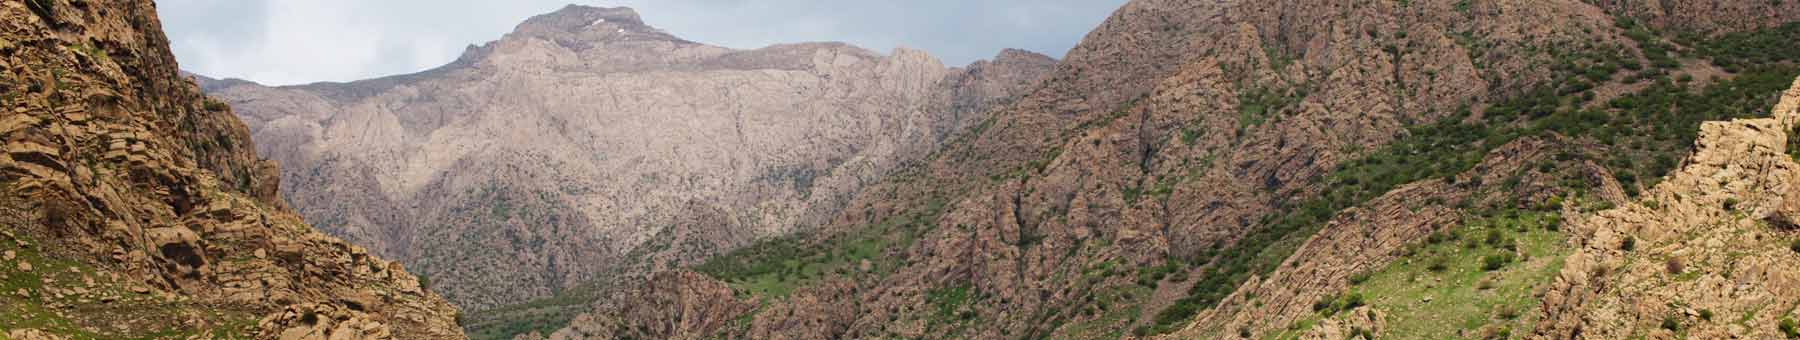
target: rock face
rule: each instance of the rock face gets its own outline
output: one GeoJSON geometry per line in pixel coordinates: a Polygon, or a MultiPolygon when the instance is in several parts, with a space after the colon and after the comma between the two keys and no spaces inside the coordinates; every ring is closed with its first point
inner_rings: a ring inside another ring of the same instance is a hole
{"type": "Polygon", "coordinates": [[[1533,336],[1548,338],[1620,338],[1638,336],[1653,338],[1794,338],[1791,307],[1800,302],[1800,242],[1794,242],[1794,230],[1774,227],[1764,220],[1791,207],[1800,174],[1800,166],[1788,152],[1790,133],[1800,121],[1800,78],[1793,89],[1786,91],[1771,117],[1708,123],[1701,127],[1695,154],[1675,173],[1636,202],[1596,214],[1577,223],[1576,249],[1545,296],[1542,311],[1550,322],[1540,323],[1533,336]]]}
{"type": "Polygon", "coordinates": [[[195,84],[181,78],[151,1],[112,1],[0,0],[0,136],[0,226],[0,246],[8,263],[0,269],[8,290],[0,300],[0,327],[13,339],[189,337],[202,338],[278,338],[463,339],[455,320],[456,309],[424,288],[399,265],[378,258],[358,247],[314,230],[278,201],[276,167],[252,151],[249,132],[226,105],[205,98],[195,84]]]}
{"type": "MultiPolygon", "coordinates": [[[[738,301],[730,287],[697,273],[677,271],[661,273],[647,282],[645,286],[654,288],[631,292],[631,295],[603,302],[620,312],[614,315],[584,315],[572,322],[573,327],[563,329],[549,335],[547,340],[582,339],[603,334],[619,338],[652,339],[703,339],[710,335],[694,331],[723,328],[737,316],[756,308],[756,304],[738,301]],[[657,320],[656,324],[639,324],[627,323],[635,320],[657,320]]],[[[522,335],[520,339],[546,339],[540,335],[522,335]]]]}
{"type": "MultiPolygon", "coordinates": [[[[1611,20],[1597,8],[1576,2],[1491,1],[1471,11],[1454,10],[1455,1],[1344,3],[1309,1],[1201,1],[1141,0],[1128,3],[1082,41],[1039,89],[994,112],[994,120],[967,131],[930,161],[863,192],[825,228],[849,235],[883,221],[915,217],[918,240],[883,250],[896,268],[802,282],[787,298],[749,315],[745,326],[711,331],[750,338],[959,338],[1114,337],[1150,323],[1202,277],[1138,279],[1136,274],[1227,247],[1282,209],[1320,191],[1316,183],[1342,161],[1405,135],[1406,125],[1443,119],[1459,110],[1551,79],[1535,65],[1549,58],[1540,49],[1574,42],[1597,41],[1611,20]],[[1455,40],[1467,32],[1482,39],[1467,45],[1455,40]],[[920,208],[943,202],[941,211],[920,208]]],[[[1427,231],[1438,216],[1397,214],[1371,209],[1368,223],[1398,220],[1427,231]]],[[[796,243],[829,245],[842,238],[828,234],[796,243]]],[[[724,277],[742,286],[765,278],[724,277]]],[[[1426,193],[1443,190],[1426,185],[1416,189],[1426,193]]],[[[617,315],[603,306],[594,315],[617,315]]]]}
{"type": "Polygon", "coordinates": [[[434,288],[465,309],[478,310],[546,295],[588,281],[686,266],[706,256],[826,221],[843,209],[852,196],[901,165],[918,162],[951,133],[984,120],[986,109],[1032,87],[1055,61],[1040,55],[1012,50],[965,68],[947,68],[923,52],[901,49],[885,56],[839,43],[807,43],[738,51],[686,41],[646,25],[629,9],[574,6],[530,19],[502,39],[471,49],[455,63],[423,73],[349,83],[270,88],[242,81],[204,81],[206,90],[232,104],[256,137],[258,150],[284,165],[282,194],[309,220],[382,256],[398,259],[432,278],[434,288]]]}
{"type": "MultiPolygon", "coordinates": [[[[1599,156],[1644,149],[1587,135],[1564,135],[1542,116],[1568,117],[1585,110],[1604,117],[1616,108],[1599,94],[1557,93],[1576,81],[1618,92],[1639,91],[1680,65],[1647,67],[1656,35],[1638,42],[1627,26],[1638,15],[1658,30],[1680,27],[1613,1],[1415,1],[1379,2],[1136,0],[1127,4],[1078,44],[1040,87],[991,112],[992,118],[958,134],[939,153],[860,192],[816,234],[764,243],[708,261],[702,280],[660,281],[634,287],[635,292],[671,291],[670,283],[714,290],[722,282],[739,293],[724,305],[754,303],[761,307],[721,320],[666,323],[668,313],[645,313],[639,306],[602,303],[554,337],[599,339],[639,336],[814,339],[853,338],[1108,338],[1168,331],[1167,338],[1263,338],[1315,313],[1321,297],[1344,290],[1354,274],[1389,265],[1407,248],[1465,218],[1470,206],[1513,209],[1580,194],[1608,204],[1624,204],[1637,192],[1662,193],[1627,189],[1599,156]],[[1470,138],[1434,128],[1495,128],[1496,134],[1470,138]],[[1419,159],[1441,150],[1462,148],[1443,159],[1419,159]]],[[[1545,297],[1544,338],[1625,338],[1664,320],[1650,314],[1662,295],[1630,293],[1615,281],[1561,288],[1567,298],[1545,297]]],[[[1772,162],[1787,126],[1766,121],[1731,133],[1714,124],[1701,129],[1697,159],[1716,159],[1705,178],[1761,173],[1743,162],[1772,162]],[[1726,159],[1705,151],[1723,135],[1753,135],[1755,155],[1726,159]]],[[[1346,312],[1299,330],[1303,338],[1341,338],[1393,326],[1384,311],[1351,305],[1346,312]]],[[[1778,16],[1744,26],[1733,8],[1767,8],[1730,1],[1687,1],[1698,18],[1715,13],[1718,32],[1735,32],[1783,23],[1778,16]]],[[[1779,238],[1736,233],[1723,235],[1762,242],[1751,257],[1775,258],[1779,238]]],[[[1753,293],[1789,287],[1776,275],[1754,283],[1753,293]]],[[[1565,205],[1561,220],[1573,226],[1585,211],[1565,205]]],[[[1692,333],[1765,337],[1772,328],[1732,333],[1692,333]]],[[[1728,284],[1683,291],[1723,295],[1728,284]]],[[[1779,203],[1741,199],[1739,210],[1779,203]]],[[[1745,184],[1779,194],[1789,187],[1745,184]]],[[[1689,182],[1678,175],[1654,189],[1689,182]]],[[[1666,266],[1639,264],[1647,274],[1666,266]]]]}

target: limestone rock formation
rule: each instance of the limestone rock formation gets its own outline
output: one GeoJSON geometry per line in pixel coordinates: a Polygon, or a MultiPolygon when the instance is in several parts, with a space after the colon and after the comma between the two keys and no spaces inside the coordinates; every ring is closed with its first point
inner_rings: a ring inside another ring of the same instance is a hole
{"type": "Polygon", "coordinates": [[[922,52],[902,48],[886,55],[839,43],[802,43],[739,51],[686,41],[647,25],[631,9],[572,6],[530,19],[498,41],[471,48],[455,63],[422,73],[339,84],[267,87],[247,82],[202,80],[207,91],[228,101],[247,122],[261,152],[284,165],[282,193],[310,222],[432,277],[433,288],[466,309],[477,310],[542,297],[580,284],[683,267],[719,252],[823,222],[845,207],[850,197],[901,165],[918,162],[953,132],[983,121],[986,109],[1032,87],[1055,61],[1029,52],[1010,50],[966,68],[949,68],[922,52]]]}
{"type": "Polygon", "coordinates": [[[1701,128],[1694,155],[1675,173],[1636,202],[1598,213],[1577,223],[1576,253],[1572,254],[1545,296],[1542,311],[1551,322],[1541,323],[1532,336],[1543,338],[1618,338],[1640,336],[1651,338],[1794,338],[1792,307],[1800,302],[1800,247],[1794,247],[1795,230],[1775,227],[1764,220],[1798,198],[1792,195],[1800,177],[1800,166],[1788,152],[1790,134],[1800,121],[1800,78],[1786,91],[1770,117],[1706,123],[1701,128]]]}
{"type": "Polygon", "coordinates": [[[6,293],[0,297],[0,327],[12,339],[113,338],[282,338],[325,323],[345,325],[323,335],[376,339],[463,339],[452,305],[424,288],[398,264],[372,256],[359,247],[315,231],[277,201],[277,168],[255,155],[248,131],[227,106],[203,96],[195,84],[181,78],[151,1],[0,0],[0,7],[0,163],[0,244],[6,263],[0,270],[6,293]],[[297,323],[289,316],[297,307],[335,311],[329,316],[350,315],[349,321],[303,317],[297,323]]]}
{"type": "MultiPolygon", "coordinates": [[[[1579,230],[1592,213],[1661,193],[1697,167],[1678,163],[1699,139],[1695,160],[1716,159],[1706,178],[1753,177],[1769,166],[1740,164],[1774,159],[1785,141],[1754,136],[1756,153],[1727,159],[1706,152],[1723,135],[1780,135],[1788,126],[1763,122],[1742,130],[1685,121],[1694,117],[1750,115],[1759,95],[1734,93],[1773,74],[1792,79],[1793,68],[1713,72],[1702,38],[1772,28],[1788,21],[1779,14],[1755,20],[1741,9],[1789,6],[1780,2],[1686,1],[1684,16],[1720,15],[1698,32],[1616,1],[1404,1],[1382,2],[1136,0],[1127,4],[1085,38],[1038,88],[991,112],[992,119],[962,131],[932,157],[860,192],[818,232],[765,242],[713,258],[695,269],[707,275],[693,287],[728,286],[738,294],[726,304],[758,303],[759,309],[669,328],[658,315],[602,303],[558,334],[596,340],[643,334],[620,330],[652,328],[660,333],[730,338],[1103,338],[1163,336],[1170,338],[1333,338],[1404,331],[1412,322],[1343,295],[1361,275],[1389,267],[1420,268],[1406,253],[1481,220],[1529,216],[1532,223],[1484,227],[1487,234],[1437,246],[1443,255],[1474,259],[1447,271],[1475,279],[1418,285],[1399,272],[1395,286],[1457,289],[1469,296],[1544,301],[1522,310],[1435,307],[1433,298],[1382,296],[1378,302],[1474,315],[1479,327],[1464,329],[1437,324],[1429,338],[1541,334],[1547,338],[1626,338],[1661,326],[1663,295],[1608,281],[1534,296],[1546,285],[1505,281],[1506,294],[1478,286],[1582,265],[1563,240],[1590,242],[1579,230]],[[1733,105],[1709,111],[1686,99],[1713,99],[1733,105]],[[1517,330],[1501,323],[1542,325],[1517,330]],[[1508,235],[1541,236],[1528,243],[1508,235]]],[[[1695,266],[1659,263],[1675,250],[1663,243],[1697,233],[1669,233],[1639,245],[1669,248],[1643,257],[1631,284],[1649,285],[1650,272],[1695,266]]],[[[1750,258],[1775,258],[1779,237],[1735,232],[1729,242],[1760,241],[1750,258]]],[[[1759,330],[1724,333],[1670,326],[1699,334],[1767,337],[1777,316],[1756,314],[1759,330]]],[[[1780,274],[1747,280],[1741,271],[1730,276],[1763,287],[1783,287],[1780,274]]],[[[1770,211],[1767,197],[1728,205],[1770,211]]],[[[1764,36],[1756,45],[1780,45],[1792,30],[1764,36]]],[[[1730,284],[1680,290],[1721,295],[1730,284]]],[[[1707,283],[1708,271],[1667,281],[1707,283]]],[[[632,288],[637,291],[669,291],[666,283],[632,288]]],[[[1745,214],[1742,224],[1764,221],[1764,215],[1745,214]]],[[[1786,186],[1746,185],[1784,194],[1786,186]]],[[[1742,310],[1718,308],[1723,317],[1742,310]]]]}

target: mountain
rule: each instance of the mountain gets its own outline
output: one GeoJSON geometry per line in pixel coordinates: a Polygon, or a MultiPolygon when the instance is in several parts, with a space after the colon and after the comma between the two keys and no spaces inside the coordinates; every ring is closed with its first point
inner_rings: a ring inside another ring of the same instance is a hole
{"type": "Polygon", "coordinates": [[[471,48],[454,63],[422,73],[346,83],[267,87],[248,82],[201,80],[204,89],[235,107],[256,139],[258,150],[284,165],[282,194],[308,221],[430,277],[433,289],[469,312],[548,296],[593,281],[609,281],[689,265],[711,255],[818,224],[844,209],[851,196],[900,166],[921,160],[953,132],[982,121],[984,111],[1033,86],[1055,61],[1030,52],[1011,50],[964,68],[949,68],[923,52],[899,48],[887,56],[842,43],[802,43],[739,51],[687,41],[645,24],[632,9],[573,6],[529,19],[498,41],[471,48]]]}
{"type": "Polygon", "coordinates": [[[845,209],[811,233],[766,240],[597,299],[566,327],[519,338],[1195,338],[1629,338],[1798,336],[1792,313],[1796,230],[1784,226],[1793,110],[1794,94],[1775,106],[1800,73],[1792,41],[1800,36],[1800,3],[1781,1],[1418,0],[1361,2],[1136,0],[1124,5],[1073,49],[1040,86],[989,112],[987,120],[956,133],[940,151],[858,192],[845,209]]]}
{"type": "Polygon", "coordinates": [[[360,247],[315,231],[279,201],[276,166],[256,156],[249,132],[226,105],[203,96],[197,86],[180,75],[152,1],[80,1],[34,0],[0,2],[0,105],[0,226],[0,333],[0,338],[24,339],[250,338],[271,339],[463,339],[455,307],[425,288],[399,264],[373,256],[360,247]]]}

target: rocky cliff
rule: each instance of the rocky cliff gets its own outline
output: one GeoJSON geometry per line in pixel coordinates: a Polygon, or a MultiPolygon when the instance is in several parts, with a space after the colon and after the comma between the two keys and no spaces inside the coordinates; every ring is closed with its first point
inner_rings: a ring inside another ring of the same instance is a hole
{"type": "Polygon", "coordinates": [[[1589,216],[1575,224],[1575,250],[1543,297],[1545,318],[1532,335],[1545,338],[1791,338],[1800,335],[1794,324],[1794,308],[1800,301],[1800,235],[1794,228],[1800,166],[1791,155],[1790,134],[1800,121],[1800,78],[1796,80],[1767,118],[1711,122],[1701,126],[1695,152],[1678,171],[1634,202],[1589,216]]]}
{"type": "Polygon", "coordinates": [[[205,98],[196,85],[180,76],[151,1],[8,0],[0,2],[0,114],[0,226],[0,328],[12,339],[216,338],[317,339],[462,339],[451,304],[423,288],[401,265],[375,257],[362,248],[314,230],[279,202],[276,165],[256,157],[249,132],[227,105],[205,98]]]}
{"type": "Polygon", "coordinates": [[[1530,332],[1563,314],[1534,313],[1557,302],[1534,303],[1582,237],[1574,221],[1656,192],[1677,174],[1695,142],[1711,138],[1700,122],[1757,116],[1799,74],[1781,41],[1794,37],[1794,26],[1778,15],[1754,21],[1744,15],[1787,5],[1777,2],[1689,1],[1697,16],[1719,15],[1708,29],[1689,28],[1613,1],[1418,1],[1376,2],[1139,0],[1128,3],[1075,47],[1044,84],[957,136],[935,156],[859,193],[821,232],[758,243],[693,268],[706,276],[650,283],[605,300],[570,327],[541,336],[555,339],[658,337],[791,338],[1110,338],[1167,334],[1173,338],[1502,337],[1530,332]],[[668,323],[638,308],[678,293],[714,297],[720,281],[737,293],[733,303],[758,307],[732,316],[729,307],[681,315],[689,321],[668,323]]]}
{"type": "Polygon", "coordinates": [[[1033,86],[1054,60],[1030,52],[1008,51],[965,68],[949,68],[922,52],[902,48],[886,55],[839,43],[803,43],[739,51],[686,41],[647,25],[631,9],[574,6],[530,19],[498,41],[472,48],[455,63],[423,73],[341,84],[269,87],[243,82],[207,82],[208,91],[238,108],[263,153],[285,165],[283,195],[309,220],[381,255],[398,259],[431,278],[435,289],[465,309],[479,310],[545,296],[588,282],[682,267],[716,253],[824,221],[842,209],[851,196],[899,166],[920,160],[951,133],[982,120],[985,109],[1033,86]]]}

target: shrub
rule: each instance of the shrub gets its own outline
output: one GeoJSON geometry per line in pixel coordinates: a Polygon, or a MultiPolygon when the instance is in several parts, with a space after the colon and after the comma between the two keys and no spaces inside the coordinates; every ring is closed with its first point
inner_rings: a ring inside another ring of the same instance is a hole
{"type": "Polygon", "coordinates": [[[1441,258],[1435,260],[1430,264],[1429,264],[1427,269],[1433,272],[1445,272],[1448,268],[1446,262],[1441,258]]]}
{"type": "Polygon", "coordinates": [[[1723,203],[1723,208],[1726,210],[1731,211],[1735,210],[1736,206],[1741,202],[1736,198],[1727,198],[1723,203]]]}
{"type": "Polygon", "coordinates": [[[226,111],[230,109],[229,105],[223,102],[211,98],[207,98],[207,99],[203,101],[203,108],[208,111],[219,112],[226,111]]]}
{"type": "Polygon", "coordinates": [[[1369,280],[1373,275],[1369,272],[1365,271],[1363,272],[1359,272],[1350,276],[1348,281],[1353,285],[1359,285],[1369,280]]]}
{"type": "Polygon", "coordinates": [[[1342,310],[1351,310],[1365,305],[1365,299],[1362,293],[1353,293],[1346,297],[1342,310]]]}
{"type": "Polygon", "coordinates": [[[1778,328],[1780,332],[1790,339],[1800,339],[1800,324],[1797,324],[1795,320],[1791,318],[1785,318],[1780,321],[1778,328]]]}
{"type": "Polygon", "coordinates": [[[1699,315],[1702,320],[1711,321],[1715,315],[1713,311],[1709,309],[1702,309],[1699,311],[1699,315]]]}
{"type": "Polygon", "coordinates": [[[1627,237],[1621,242],[1620,249],[1627,252],[1635,250],[1636,241],[1636,237],[1627,237]]]}
{"type": "Polygon", "coordinates": [[[1513,320],[1518,318],[1521,314],[1518,308],[1513,306],[1508,305],[1499,307],[1497,314],[1500,318],[1507,320],[1513,320]]]}
{"type": "Polygon", "coordinates": [[[1679,319],[1675,316],[1670,315],[1664,318],[1661,324],[1661,328],[1674,332],[1679,332],[1682,326],[1679,319]]]}
{"type": "Polygon", "coordinates": [[[1439,244],[1445,241],[1448,237],[1443,233],[1439,232],[1440,233],[1433,233],[1428,236],[1426,240],[1428,244],[1439,244]]]}
{"type": "Polygon", "coordinates": [[[1326,314],[1334,314],[1335,312],[1326,313],[1333,308],[1336,300],[1337,300],[1335,296],[1327,296],[1315,302],[1312,307],[1313,311],[1326,314]]]}
{"type": "Polygon", "coordinates": [[[1483,269],[1487,271],[1493,271],[1501,269],[1511,260],[1511,256],[1500,254],[1494,254],[1483,257],[1483,269]]]}
{"type": "Polygon", "coordinates": [[[1791,250],[1795,252],[1800,253],[1800,239],[1795,239],[1790,245],[1790,250],[1791,250]]]}

